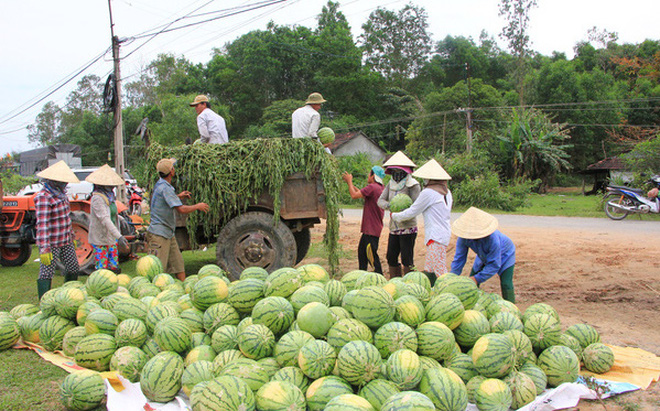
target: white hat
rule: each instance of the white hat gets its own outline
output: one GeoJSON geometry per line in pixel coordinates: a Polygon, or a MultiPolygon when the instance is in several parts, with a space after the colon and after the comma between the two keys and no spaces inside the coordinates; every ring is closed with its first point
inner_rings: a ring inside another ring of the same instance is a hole
{"type": "Polygon", "coordinates": [[[498,227],[498,220],[493,216],[475,207],[470,207],[467,211],[460,216],[452,225],[452,232],[459,237],[467,239],[477,239],[486,237],[493,233],[498,227]]]}
{"type": "Polygon", "coordinates": [[[85,181],[93,184],[107,186],[119,186],[124,184],[124,179],[121,178],[109,165],[105,164],[97,170],[92,173],[86,177],[85,181]]]}
{"type": "Polygon", "coordinates": [[[393,155],[390,159],[383,164],[384,167],[396,166],[411,167],[417,167],[415,163],[406,156],[402,151],[399,151],[393,155]]]}
{"type": "Polygon", "coordinates": [[[444,169],[435,159],[431,159],[412,174],[414,178],[415,177],[423,179],[434,180],[451,180],[451,177],[444,169]]]}
{"type": "Polygon", "coordinates": [[[62,182],[69,183],[79,183],[80,181],[63,160],[62,160],[37,173],[37,177],[49,180],[62,182]]]}

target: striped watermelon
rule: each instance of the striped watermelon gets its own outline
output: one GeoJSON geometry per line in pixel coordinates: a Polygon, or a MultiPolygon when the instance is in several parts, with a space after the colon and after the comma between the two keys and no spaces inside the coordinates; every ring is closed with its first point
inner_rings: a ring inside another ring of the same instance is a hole
{"type": "Polygon", "coordinates": [[[333,398],[329,401],[323,411],[375,411],[371,404],[365,399],[361,397],[354,394],[342,394],[333,398]]]}
{"type": "Polygon", "coordinates": [[[386,379],[374,379],[361,388],[359,392],[359,395],[367,400],[372,405],[375,410],[380,410],[384,403],[393,395],[400,391],[396,384],[386,379]]]}
{"type": "Polygon", "coordinates": [[[591,344],[584,349],[582,353],[582,359],[586,369],[597,374],[602,374],[608,372],[613,366],[615,359],[614,354],[611,348],[604,344],[596,342],[591,344]]]}
{"type": "Polygon", "coordinates": [[[346,286],[347,292],[356,289],[356,285],[357,281],[363,274],[367,273],[367,271],[359,270],[355,270],[350,272],[343,275],[340,281],[346,286]]]}
{"type": "Polygon", "coordinates": [[[352,394],[353,390],[349,383],[342,378],[332,375],[317,379],[307,388],[305,395],[307,401],[307,405],[310,411],[322,411],[330,400],[335,397],[344,394],[352,394]]]}
{"type": "Polygon", "coordinates": [[[329,306],[341,306],[342,300],[347,291],[346,286],[341,282],[337,280],[332,279],[324,284],[324,290],[329,299],[329,306]]]}
{"type": "Polygon", "coordinates": [[[184,359],[184,366],[187,367],[192,364],[196,362],[203,361],[208,361],[212,363],[217,355],[216,351],[209,345],[199,345],[190,349],[186,355],[184,359]]]}
{"type": "Polygon", "coordinates": [[[524,324],[523,332],[530,338],[533,347],[535,351],[539,352],[551,346],[559,344],[559,342],[561,335],[561,325],[555,318],[547,314],[536,314],[531,316],[530,316],[524,324]]]}
{"type": "Polygon", "coordinates": [[[41,326],[45,320],[45,318],[43,314],[39,312],[39,313],[33,315],[21,317],[17,322],[19,327],[22,339],[29,342],[36,343],[40,343],[40,338],[39,331],[41,326]]]}
{"type": "MultiPolygon", "coordinates": [[[[141,276],[136,276],[131,279],[126,287],[130,294],[135,298],[137,298],[137,290],[140,286],[148,284],[151,284],[149,279],[145,277],[141,276]]],[[[119,279],[118,277],[118,281],[119,283],[119,279]]]]}
{"type": "Polygon", "coordinates": [[[250,316],[251,317],[246,317],[241,320],[237,326],[237,330],[239,334],[240,333],[248,326],[253,324],[254,322],[252,317],[250,316]]]}
{"type": "Polygon", "coordinates": [[[109,368],[110,361],[117,347],[114,337],[106,334],[92,334],[84,338],[78,343],[74,354],[74,359],[77,366],[99,371],[107,371],[109,368]]]}
{"type": "Polygon", "coordinates": [[[371,344],[365,341],[350,341],[342,347],[337,356],[337,369],[340,376],[350,383],[354,385],[360,386],[376,378],[380,371],[382,363],[382,358],[377,348],[371,344]]]}
{"type": "Polygon", "coordinates": [[[210,361],[200,360],[191,364],[184,369],[181,379],[183,392],[190,398],[192,390],[198,383],[205,381],[210,381],[214,379],[213,368],[213,363],[210,361]]]}
{"type": "Polygon", "coordinates": [[[298,355],[301,348],[310,341],[314,341],[314,337],[309,333],[302,331],[292,331],[282,336],[276,344],[273,353],[279,365],[283,367],[290,366],[298,366],[298,355]]]}
{"type": "Polygon", "coordinates": [[[197,274],[200,279],[207,277],[207,276],[226,277],[226,272],[222,268],[215,264],[206,264],[199,269],[197,274]]]}
{"type": "Polygon", "coordinates": [[[419,384],[419,391],[431,399],[437,410],[446,411],[464,411],[468,404],[467,390],[464,383],[458,375],[449,369],[443,368],[434,368],[426,370],[419,384]]]}
{"type": "Polygon", "coordinates": [[[402,349],[417,351],[418,345],[418,339],[414,330],[406,324],[399,322],[390,322],[379,328],[374,334],[374,344],[379,351],[383,359],[387,359],[392,353],[402,349]]]}
{"type": "Polygon", "coordinates": [[[59,316],[73,320],[75,319],[79,307],[85,302],[86,294],[83,290],[72,287],[68,287],[66,288],[60,288],[55,295],[55,307],[56,311],[59,316]]]}
{"type": "Polygon", "coordinates": [[[165,289],[166,286],[175,284],[175,280],[174,279],[170,274],[164,273],[159,273],[161,274],[157,274],[152,280],[152,283],[160,289],[161,291],[165,289]]]}
{"type": "Polygon", "coordinates": [[[524,312],[522,318],[523,324],[527,319],[533,315],[538,314],[548,314],[555,318],[560,323],[560,318],[558,313],[555,308],[546,303],[536,303],[529,306],[524,312]]]}
{"type": "Polygon", "coordinates": [[[183,294],[177,299],[176,303],[179,305],[181,312],[190,309],[194,308],[192,301],[190,298],[189,294],[183,294]]]}
{"type": "Polygon", "coordinates": [[[334,324],[334,318],[328,306],[318,302],[310,302],[300,309],[296,318],[297,324],[300,329],[309,333],[316,338],[320,338],[326,335],[328,331],[334,324]]]}
{"type": "Polygon", "coordinates": [[[569,334],[563,333],[560,337],[558,345],[566,346],[572,349],[575,353],[579,359],[582,359],[583,349],[579,341],[575,338],[569,334]]]}
{"type": "Polygon", "coordinates": [[[428,397],[421,393],[414,391],[406,391],[394,394],[382,405],[382,408],[377,408],[381,411],[435,411],[436,409],[434,404],[428,397]]]}
{"type": "Polygon", "coordinates": [[[409,295],[404,295],[395,300],[396,309],[395,320],[404,323],[413,328],[417,327],[425,321],[426,315],[424,306],[416,297],[409,295]]]}
{"type": "Polygon", "coordinates": [[[530,339],[522,332],[518,330],[511,330],[503,332],[503,334],[509,337],[513,345],[515,362],[515,366],[518,367],[527,362],[534,362],[535,360],[532,344],[530,339]]]}
{"type": "Polygon", "coordinates": [[[231,349],[237,349],[238,345],[238,330],[236,326],[232,325],[224,325],[215,330],[211,338],[211,347],[218,353],[231,349]]]}
{"type": "Polygon", "coordinates": [[[207,334],[212,335],[218,327],[225,325],[237,325],[240,321],[240,315],[232,306],[226,303],[216,303],[207,308],[203,315],[204,327],[207,334]]]}
{"type": "Polygon", "coordinates": [[[153,255],[145,255],[147,256],[140,257],[137,261],[135,270],[137,275],[145,277],[151,282],[155,276],[163,272],[162,262],[159,258],[153,255]]]}
{"type": "Polygon", "coordinates": [[[456,342],[463,347],[472,347],[479,338],[484,335],[490,333],[490,326],[489,321],[484,314],[475,310],[465,310],[463,318],[460,324],[453,330],[456,342]]]}
{"type": "MultiPolygon", "coordinates": [[[[155,298],[160,302],[168,302],[166,301],[174,302],[178,304],[178,301],[184,294],[182,290],[178,290],[168,289],[169,290],[164,290],[159,293],[155,298]]],[[[192,300],[190,300],[190,304],[192,307],[192,300]]]]}
{"type": "Polygon", "coordinates": [[[359,290],[355,296],[351,311],[355,318],[361,321],[370,327],[377,328],[393,320],[396,309],[392,296],[380,287],[374,286],[369,286],[359,290]]]}
{"type": "Polygon", "coordinates": [[[487,379],[486,377],[479,375],[478,375],[470,379],[466,385],[466,387],[468,395],[468,402],[472,404],[476,403],[475,394],[477,389],[481,383],[487,379]]]}
{"type": "Polygon", "coordinates": [[[455,346],[455,339],[453,333],[445,324],[438,322],[426,322],[419,326],[416,331],[418,338],[418,354],[430,357],[438,361],[441,361],[449,357],[455,346]]]}
{"type": "Polygon", "coordinates": [[[132,382],[139,382],[140,372],[149,359],[147,355],[139,348],[132,346],[126,346],[117,349],[110,359],[109,367],[111,371],[116,371],[125,378],[132,382]]]}
{"type": "Polygon", "coordinates": [[[508,312],[500,312],[492,316],[489,320],[490,328],[492,333],[503,333],[509,330],[514,330],[523,331],[523,324],[519,318],[513,314],[508,312]]]}
{"type": "Polygon", "coordinates": [[[264,296],[277,296],[287,298],[295,291],[302,286],[303,282],[300,272],[293,268],[287,267],[283,267],[269,274],[265,281],[264,296]]]}
{"type": "Polygon", "coordinates": [[[121,287],[127,288],[130,281],[132,279],[129,275],[125,274],[118,274],[117,276],[118,282],[118,286],[121,287]]]}
{"type": "Polygon", "coordinates": [[[479,290],[475,282],[471,278],[460,276],[451,277],[444,281],[438,282],[434,285],[433,292],[434,295],[440,295],[444,293],[450,293],[459,298],[463,305],[465,310],[472,309],[479,299],[479,290]]]}
{"type": "Polygon", "coordinates": [[[343,308],[334,306],[329,308],[333,316],[334,322],[335,323],[343,319],[348,319],[353,318],[351,314],[346,310],[343,308]]]}
{"type": "Polygon", "coordinates": [[[148,337],[144,344],[140,347],[147,355],[149,359],[153,358],[155,355],[163,351],[152,337],[148,337]]]}
{"type": "Polygon", "coordinates": [[[358,278],[355,284],[355,289],[362,289],[371,286],[383,287],[387,283],[387,279],[381,274],[373,272],[365,272],[358,278]]]}
{"type": "MultiPolygon", "coordinates": [[[[0,316],[0,351],[6,350],[12,347],[20,338],[21,334],[19,326],[14,317],[10,315],[0,316]]],[[[60,343],[61,346],[61,340],[60,343]]]]}
{"type": "Polygon", "coordinates": [[[512,399],[511,408],[518,409],[532,402],[536,397],[536,386],[533,380],[527,375],[521,372],[511,371],[503,380],[508,386],[512,395],[512,399]]]}
{"type": "Polygon", "coordinates": [[[445,361],[444,366],[448,369],[453,371],[466,383],[475,376],[479,374],[476,369],[472,360],[472,357],[466,354],[460,353],[445,361]]]}
{"type": "Polygon", "coordinates": [[[415,388],[419,383],[423,374],[423,370],[418,356],[415,352],[408,349],[401,349],[391,354],[387,360],[386,365],[386,370],[388,379],[396,384],[399,389],[404,390],[409,390],[415,388]]]}
{"type": "Polygon", "coordinates": [[[189,294],[192,290],[193,286],[199,281],[199,277],[196,275],[188,275],[184,280],[182,284],[185,293],[189,294]]]}
{"type": "Polygon", "coordinates": [[[356,297],[359,290],[352,290],[347,292],[344,296],[342,300],[341,307],[345,309],[352,315],[353,315],[352,311],[353,309],[355,298],[356,297]]]}
{"type": "Polygon", "coordinates": [[[166,403],[174,399],[174,398],[182,386],[181,379],[184,369],[184,364],[182,359],[177,353],[169,351],[165,351],[157,354],[146,363],[141,372],[140,379],[140,388],[148,400],[158,402],[166,403]]]}
{"type": "Polygon", "coordinates": [[[544,350],[539,356],[537,361],[538,365],[546,374],[548,383],[551,387],[556,387],[566,382],[576,382],[580,368],[580,364],[579,360],[575,354],[570,348],[564,346],[556,345],[544,350]]]}
{"type": "Polygon", "coordinates": [[[221,374],[222,370],[226,365],[235,360],[241,358],[245,358],[242,353],[238,350],[227,350],[217,354],[213,361],[214,371],[214,375],[217,376],[221,374]]]}
{"type": "Polygon", "coordinates": [[[265,370],[269,377],[270,378],[281,368],[274,357],[266,357],[261,359],[257,360],[257,363],[265,370]]]}
{"type": "Polygon", "coordinates": [[[17,320],[22,317],[26,316],[33,315],[39,312],[39,307],[33,304],[20,304],[11,309],[9,313],[15,320],[17,320]]]}
{"type": "Polygon", "coordinates": [[[66,376],[63,381],[60,387],[60,395],[61,401],[67,410],[80,411],[91,410],[98,407],[104,402],[106,394],[106,389],[104,379],[99,373],[88,370],[77,370],[66,376]]]}
{"type": "Polygon", "coordinates": [[[406,288],[403,288],[402,293],[404,295],[410,295],[416,298],[426,306],[431,298],[431,293],[425,288],[421,285],[413,283],[406,284],[404,283],[406,288]]]}
{"type": "Polygon", "coordinates": [[[282,381],[270,381],[259,388],[255,395],[257,408],[261,411],[278,411],[282,410],[293,411],[305,411],[306,407],[305,396],[299,388],[290,382],[282,381]]]}
{"type": "Polygon", "coordinates": [[[184,320],[177,317],[167,317],[160,321],[156,326],[153,333],[153,338],[161,349],[165,351],[171,351],[179,353],[183,353],[188,350],[191,346],[192,333],[184,320]]]}
{"type": "Polygon", "coordinates": [[[301,274],[303,283],[308,283],[312,281],[318,281],[322,283],[328,282],[330,278],[328,272],[321,266],[317,264],[307,264],[296,268],[301,274]]]}
{"type": "Polygon", "coordinates": [[[99,298],[107,296],[116,292],[118,287],[118,282],[117,275],[111,271],[106,269],[99,269],[90,274],[85,284],[86,289],[89,295],[99,298]]]}
{"type": "Polygon", "coordinates": [[[247,384],[239,378],[232,376],[221,376],[205,383],[197,384],[192,390],[190,396],[192,408],[195,410],[212,410],[235,411],[254,410],[256,404],[253,392],[247,384]]]}
{"type": "Polygon", "coordinates": [[[430,281],[427,275],[421,272],[417,271],[412,271],[404,275],[402,279],[404,283],[409,284],[416,284],[420,285],[425,288],[429,293],[432,288],[430,281]]]}
{"type": "Polygon", "coordinates": [[[324,376],[330,375],[334,369],[337,358],[337,354],[332,346],[326,342],[321,340],[315,340],[307,343],[300,350],[298,356],[298,365],[305,375],[312,379],[317,379],[324,376]]]}
{"type": "Polygon", "coordinates": [[[143,299],[146,297],[155,297],[160,293],[160,289],[154,285],[152,284],[145,284],[139,286],[136,291],[136,298],[143,299]]]}
{"type": "Polygon", "coordinates": [[[272,331],[264,325],[260,324],[252,324],[238,335],[238,345],[239,349],[246,357],[257,360],[263,358],[272,356],[275,345],[275,338],[272,331]]]}
{"type": "Polygon", "coordinates": [[[253,278],[258,279],[262,281],[265,281],[269,273],[263,267],[250,267],[246,268],[241,272],[240,276],[240,280],[248,279],[249,278],[253,278]]]}
{"type": "Polygon", "coordinates": [[[569,327],[565,332],[566,334],[570,335],[578,340],[583,349],[594,343],[601,342],[600,335],[596,329],[592,326],[587,324],[576,324],[569,327]]]}
{"type": "Polygon", "coordinates": [[[271,296],[263,299],[254,306],[252,313],[253,323],[263,325],[269,328],[273,334],[280,334],[286,331],[291,325],[294,319],[294,309],[290,302],[280,296],[271,296]]]}
{"type": "Polygon", "coordinates": [[[55,300],[55,295],[60,290],[56,289],[52,289],[43,294],[40,300],[39,305],[40,309],[42,313],[45,317],[49,317],[55,315],[56,315],[55,300]]]}
{"type": "Polygon", "coordinates": [[[327,342],[334,347],[337,353],[350,341],[362,340],[371,343],[373,340],[373,336],[371,331],[367,325],[356,319],[345,319],[339,321],[331,327],[327,334],[327,342]]]}
{"type": "Polygon", "coordinates": [[[252,391],[256,391],[269,381],[270,379],[267,372],[257,361],[247,358],[239,358],[228,363],[222,368],[221,373],[222,376],[228,375],[240,378],[247,383],[252,391]]]}
{"type": "Polygon", "coordinates": [[[104,309],[92,311],[87,317],[85,323],[85,328],[88,334],[102,333],[114,336],[117,327],[119,323],[119,321],[115,315],[111,311],[104,309]]]}
{"type": "Polygon", "coordinates": [[[137,299],[133,298],[125,298],[127,299],[122,299],[115,304],[112,310],[120,322],[127,319],[132,318],[145,321],[148,308],[145,303],[137,299]]]}
{"type": "Polygon", "coordinates": [[[193,333],[198,332],[205,332],[204,323],[204,312],[195,308],[189,308],[181,312],[180,317],[182,319],[186,322],[188,326],[193,333]]]}
{"type": "Polygon", "coordinates": [[[211,345],[212,341],[211,337],[206,334],[202,332],[193,332],[191,336],[191,347],[193,348],[200,345],[211,345]]]}
{"type": "Polygon", "coordinates": [[[482,375],[489,378],[498,378],[506,375],[514,366],[515,360],[512,341],[508,336],[501,334],[491,334],[483,335],[475,344],[472,351],[472,358],[477,371],[482,375]]]}
{"type": "Polygon", "coordinates": [[[73,328],[66,332],[63,339],[62,346],[62,350],[65,355],[71,357],[74,355],[76,346],[81,339],[87,336],[86,330],[83,326],[79,326],[73,328]]]}
{"type": "Polygon", "coordinates": [[[101,304],[91,301],[87,301],[79,306],[76,316],[76,320],[79,325],[84,326],[87,316],[93,311],[97,310],[102,309],[101,304]]]}
{"type": "Polygon", "coordinates": [[[264,291],[264,281],[256,278],[247,278],[233,283],[228,292],[227,302],[240,313],[245,314],[251,313],[253,308],[260,300],[264,298],[263,289],[264,291]]]}
{"type": "Polygon", "coordinates": [[[146,342],[148,335],[147,327],[142,320],[132,318],[123,321],[118,325],[114,335],[118,347],[130,346],[141,347],[146,342]]]}
{"type": "Polygon", "coordinates": [[[199,280],[197,283],[195,283],[191,292],[190,297],[194,307],[203,311],[210,307],[211,305],[222,302],[228,297],[228,288],[226,283],[221,278],[213,276],[209,276],[199,280]]]}
{"type": "Polygon", "coordinates": [[[441,364],[436,360],[430,357],[420,355],[419,357],[420,359],[420,363],[423,369],[425,370],[433,368],[443,368],[441,364]]]}
{"type": "Polygon", "coordinates": [[[168,303],[163,303],[152,307],[148,311],[145,319],[145,323],[150,333],[154,333],[153,332],[156,326],[160,321],[168,317],[176,317],[180,314],[178,312],[178,308],[176,304],[168,303]]]}
{"type": "MultiPolygon", "coordinates": [[[[52,351],[61,350],[64,336],[68,331],[75,327],[74,323],[68,319],[55,315],[45,319],[39,329],[39,333],[41,345],[48,351],[52,351]]],[[[12,321],[0,320],[0,348],[4,347],[9,348],[13,343],[7,347],[6,345],[15,337],[13,330],[15,328],[18,334],[18,326],[12,317],[7,318],[12,321]]]]}
{"type": "Polygon", "coordinates": [[[518,307],[513,303],[509,301],[500,299],[496,300],[488,307],[487,312],[489,318],[500,312],[507,312],[511,313],[515,315],[519,318],[522,318],[522,315],[518,307]]]}
{"type": "Polygon", "coordinates": [[[545,389],[547,385],[547,377],[542,369],[535,364],[530,362],[527,362],[520,366],[519,372],[523,373],[530,377],[534,383],[536,388],[536,395],[540,395],[545,389]]]}
{"type": "Polygon", "coordinates": [[[121,300],[126,299],[133,298],[126,292],[120,292],[118,291],[114,293],[109,295],[102,298],[100,303],[103,308],[110,311],[113,311],[115,305],[121,300]]]}
{"type": "Polygon", "coordinates": [[[271,381],[285,381],[293,384],[299,388],[303,392],[305,392],[310,383],[309,378],[303,373],[301,369],[297,367],[290,366],[288,367],[284,367],[280,369],[271,377],[271,381]]]}
{"type": "Polygon", "coordinates": [[[296,314],[302,307],[311,302],[317,302],[325,305],[329,307],[330,305],[329,297],[323,288],[316,287],[312,285],[305,285],[294,292],[288,299],[293,307],[296,314]]]}
{"type": "Polygon", "coordinates": [[[440,322],[444,324],[452,330],[459,326],[463,319],[465,311],[463,304],[458,297],[450,293],[444,293],[434,296],[426,305],[426,320],[430,322],[440,322]]]}
{"type": "Polygon", "coordinates": [[[479,385],[475,392],[475,403],[480,410],[489,411],[508,411],[512,404],[512,394],[507,384],[501,380],[492,378],[488,378],[479,385]]]}

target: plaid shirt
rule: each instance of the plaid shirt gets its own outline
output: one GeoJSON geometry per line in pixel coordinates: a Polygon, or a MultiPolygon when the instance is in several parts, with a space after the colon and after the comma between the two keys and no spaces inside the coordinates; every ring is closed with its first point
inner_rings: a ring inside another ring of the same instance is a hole
{"type": "Polygon", "coordinates": [[[45,187],[34,198],[37,222],[36,229],[36,243],[41,253],[51,252],[51,248],[61,247],[69,243],[73,240],[73,234],[71,220],[69,215],[70,211],[70,205],[67,196],[56,196],[45,187]]]}

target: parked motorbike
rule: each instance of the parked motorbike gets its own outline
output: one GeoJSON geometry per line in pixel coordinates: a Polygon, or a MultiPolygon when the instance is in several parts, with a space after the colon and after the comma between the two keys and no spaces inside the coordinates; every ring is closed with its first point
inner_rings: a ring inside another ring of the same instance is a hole
{"type": "Polygon", "coordinates": [[[127,192],[129,199],[129,210],[130,214],[137,215],[142,215],[142,208],[141,204],[143,200],[144,192],[136,185],[127,183],[127,192]]]}
{"type": "MultiPolygon", "coordinates": [[[[651,213],[656,214],[660,213],[660,198],[650,199],[646,196],[647,192],[641,189],[615,185],[607,185],[606,192],[604,198],[604,210],[607,216],[614,220],[622,220],[630,214],[646,214],[651,213]]],[[[648,182],[652,184],[656,187],[660,188],[660,175],[654,175],[648,182]]]]}

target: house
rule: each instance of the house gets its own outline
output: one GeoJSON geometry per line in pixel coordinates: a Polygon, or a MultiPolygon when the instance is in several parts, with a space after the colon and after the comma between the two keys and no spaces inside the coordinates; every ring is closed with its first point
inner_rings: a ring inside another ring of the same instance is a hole
{"type": "Polygon", "coordinates": [[[352,132],[337,134],[335,137],[335,141],[329,147],[333,154],[338,157],[353,155],[360,153],[365,153],[373,163],[382,163],[386,156],[386,152],[379,146],[362,132],[360,130],[356,132],[352,132]]]}
{"type": "Polygon", "coordinates": [[[625,181],[632,179],[632,173],[628,172],[625,162],[620,157],[609,157],[587,166],[585,170],[579,172],[584,176],[590,175],[594,177],[594,183],[591,191],[585,192],[585,179],[583,178],[582,192],[586,195],[596,194],[596,193],[605,189],[610,180],[615,179],[621,179],[625,181]]]}
{"type": "Polygon", "coordinates": [[[56,144],[31,150],[20,153],[20,176],[32,176],[36,173],[61,160],[65,161],[70,168],[80,168],[82,164],[81,157],[81,147],[73,144],[56,144]]]}

